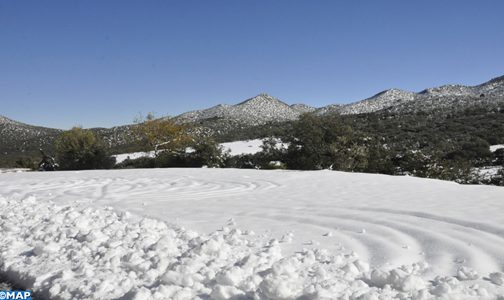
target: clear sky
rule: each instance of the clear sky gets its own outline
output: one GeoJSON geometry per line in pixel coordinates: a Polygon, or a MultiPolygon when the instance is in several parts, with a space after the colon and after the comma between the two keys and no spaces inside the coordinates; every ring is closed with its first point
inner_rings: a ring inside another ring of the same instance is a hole
{"type": "Polygon", "coordinates": [[[108,126],[131,123],[138,113],[154,112],[158,115],[174,115],[189,110],[209,107],[221,103],[234,104],[264,91],[290,104],[303,103],[316,106],[357,101],[392,87],[415,91],[447,83],[478,84],[504,74],[504,1],[423,1],[386,0],[352,1],[245,0],[117,1],[18,1],[0,0],[0,114],[27,123],[58,128],[108,126]]]}

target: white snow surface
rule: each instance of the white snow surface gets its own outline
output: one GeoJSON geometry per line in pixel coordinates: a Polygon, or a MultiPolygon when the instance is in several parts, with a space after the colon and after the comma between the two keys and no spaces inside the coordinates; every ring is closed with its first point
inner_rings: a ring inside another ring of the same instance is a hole
{"type": "Polygon", "coordinates": [[[0,168],[0,173],[10,173],[17,172],[15,173],[24,172],[30,171],[30,169],[24,168],[0,168]]]}
{"type": "Polygon", "coordinates": [[[238,141],[223,143],[220,144],[223,148],[224,151],[229,151],[229,154],[232,156],[247,154],[255,154],[262,151],[263,140],[261,139],[253,139],[255,140],[250,140],[238,141]]]}
{"type": "Polygon", "coordinates": [[[504,148],[504,145],[491,145],[490,147],[490,151],[493,152],[494,152],[500,149],[504,148]]]}
{"type": "Polygon", "coordinates": [[[496,299],[504,300],[504,188],[491,186],[471,186],[426,179],[328,171],[303,172],[220,169],[138,169],[101,171],[0,173],[0,275],[49,299],[496,299]]]}
{"type": "Polygon", "coordinates": [[[145,152],[136,152],[120,154],[112,155],[112,156],[116,158],[116,164],[120,163],[126,160],[127,159],[137,159],[143,157],[155,157],[155,151],[149,151],[145,152]]]}

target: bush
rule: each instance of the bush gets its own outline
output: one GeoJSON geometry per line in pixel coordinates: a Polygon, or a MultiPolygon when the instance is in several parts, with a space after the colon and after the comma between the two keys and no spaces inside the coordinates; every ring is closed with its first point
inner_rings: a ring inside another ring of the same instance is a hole
{"type": "Polygon", "coordinates": [[[205,166],[210,167],[217,168],[225,166],[226,156],[219,145],[214,141],[210,139],[199,139],[189,147],[190,151],[185,150],[183,151],[166,151],[160,152],[156,158],[155,157],[157,167],[201,167],[205,166]]]}
{"type": "Polygon", "coordinates": [[[135,159],[127,159],[116,166],[116,168],[149,168],[188,167],[194,167],[196,168],[205,166],[210,167],[224,167],[227,159],[227,153],[223,153],[222,148],[213,140],[207,138],[205,139],[200,139],[192,144],[191,147],[180,151],[168,151],[170,150],[160,151],[154,158],[148,157],[142,157],[135,159]]]}
{"type": "Polygon", "coordinates": [[[138,157],[140,158],[132,159],[128,158],[115,166],[115,168],[121,169],[124,168],[130,169],[131,168],[155,168],[156,166],[156,159],[151,157],[138,157]]]}
{"type": "Polygon", "coordinates": [[[289,143],[286,160],[288,168],[292,169],[311,170],[332,168],[330,169],[349,171],[361,171],[367,168],[368,160],[368,151],[365,142],[360,133],[352,129],[352,127],[343,123],[341,117],[337,116],[327,116],[321,117],[310,114],[306,114],[301,116],[299,120],[294,126],[292,136],[283,139],[289,143]]]}
{"type": "Polygon", "coordinates": [[[109,156],[103,142],[91,131],[83,129],[79,127],[75,127],[70,130],[63,133],[58,137],[55,144],[56,156],[60,169],[65,170],[99,169],[112,168],[115,163],[115,158],[109,156]]]}
{"type": "Polygon", "coordinates": [[[193,145],[194,152],[189,153],[190,158],[199,166],[218,167],[223,167],[225,164],[226,158],[228,154],[223,152],[222,147],[212,139],[204,138],[206,139],[201,139],[193,145]]]}

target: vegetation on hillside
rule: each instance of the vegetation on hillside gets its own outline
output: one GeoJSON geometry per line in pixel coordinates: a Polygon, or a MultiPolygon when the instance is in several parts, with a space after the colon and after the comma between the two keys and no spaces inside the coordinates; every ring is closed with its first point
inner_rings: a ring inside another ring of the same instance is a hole
{"type": "MultiPolygon", "coordinates": [[[[481,178],[477,173],[478,168],[504,166],[504,150],[490,152],[489,145],[504,144],[504,108],[475,106],[463,111],[442,110],[425,113],[420,112],[399,114],[386,110],[374,113],[354,115],[325,114],[321,116],[313,114],[302,115],[299,120],[280,123],[271,123],[250,127],[236,126],[224,132],[214,131],[212,135],[203,124],[181,125],[168,118],[156,119],[152,114],[138,121],[136,125],[131,127],[130,142],[121,149],[112,149],[117,153],[126,152],[130,149],[156,152],[156,157],[125,161],[115,167],[121,168],[148,167],[214,167],[259,168],[263,169],[280,168],[307,170],[330,169],[335,170],[403,175],[407,174],[422,177],[436,178],[467,183],[480,183],[503,184],[503,171],[490,178],[481,178]],[[256,154],[231,157],[219,147],[219,142],[269,137],[263,151],[256,154]],[[275,147],[277,140],[270,137],[280,139],[289,146],[286,150],[275,147]]],[[[93,131],[75,128],[60,135],[54,143],[55,153],[62,169],[105,168],[112,167],[108,154],[112,147],[106,143],[108,137],[100,136],[93,131]]],[[[24,167],[36,166],[40,157],[22,156],[10,160],[9,164],[24,167]]]]}

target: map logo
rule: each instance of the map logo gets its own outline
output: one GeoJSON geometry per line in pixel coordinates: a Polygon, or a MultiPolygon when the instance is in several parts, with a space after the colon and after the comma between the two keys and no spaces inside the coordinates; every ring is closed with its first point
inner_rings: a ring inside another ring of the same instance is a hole
{"type": "Polygon", "coordinates": [[[17,290],[8,291],[0,290],[0,300],[31,300],[31,291],[17,290]]]}

